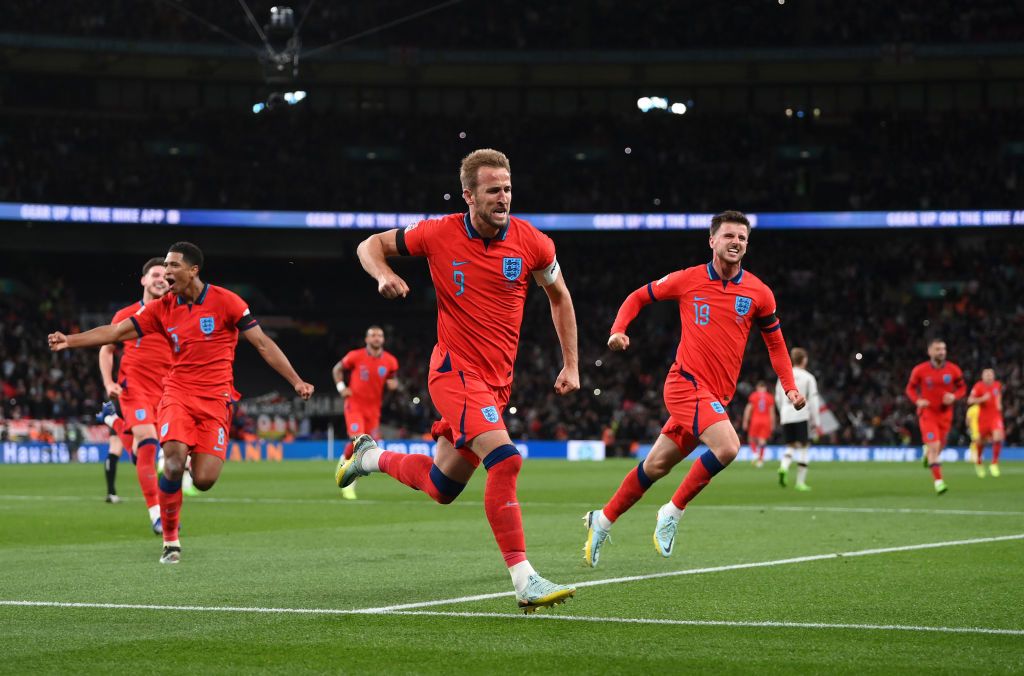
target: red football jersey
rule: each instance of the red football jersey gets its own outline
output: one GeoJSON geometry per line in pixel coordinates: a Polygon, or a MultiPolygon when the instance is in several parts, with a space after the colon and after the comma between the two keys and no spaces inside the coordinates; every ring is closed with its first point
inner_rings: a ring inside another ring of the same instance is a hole
{"type": "MultiPolygon", "coordinates": [[[[170,346],[161,335],[153,334],[123,342],[123,352],[118,368],[117,382],[135,396],[158,395],[162,392],[164,379],[170,369],[172,358],[170,346]]],[[[139,301],[120,309],[114,316],[110,324],[116,325],[131,317],[143,307],[144,303],[139,301]]]]}
{"type": "Polygon", "coordinates": [[[987,393],[991,395],[989,399],[979,404],[979,417],[994,418],[1003,415],[996,407],[997,398],[1001,396],[1002,390],[1002,385],[1000,381],[996,380],[989,384],[979,380],[973,386],[970,393],[970,397],[980,397],[987,393]]]}
{"type": "Polygon", "coordinates": [[[394,377],[399,365],[397,358],[386,350],[377,356],[372,355],[367,348],[350,350],[341,360],[342,368],[351,372],[347,385],[351,390],[350,400],[363,409],[380,410],[385,382],[394,377]]]}
{"type": "Polygon", "coordinates": [[[940,367],[936,368],[929,360],[919,364],[913,369],[905,392],[909,399],[916,404],[917,399],[927,399],[930,405],[922,411],[952,416],[952,404],[943,404],[943,395],[947,393],[953,393],[957,399],[963,397],[966,392],[966,387],[961,369],[954,362],[947,361],[940,367]]]}
{"type": "Polygon", "coordinates": [[[760,392],[756,390],[749,395],[748,403],[752,404],[751,415],[751,423],[762,421],[769,422],[772,420],[772,410],[774,407],[774,397],[768,391],[760,392]]]}
{"type": "Polygon", "coordinates": [[[437,329],[439,350],[456,355],[465,364],[477,369],[476,375],[489,385],[501,387],[511,383],[529,281],[531,271],[548,271],[556,265],[554,242],[526,221],[515,217],[509,217],[509,224],[492,239],[484,239],[472,228],[468,213],[421,221],[399,232],[399,252],[426,257],[436,292],[438,313],[437,329]]]}
{"type": "MultiPolygon", "coordinates": [[[[710,263],[675,271],[646,286],[650,301],[678,300],[681,322],[681,336],[673,368],[728,403],[734,393],[749,333],[755,320],[771,318],[776,310],[775,298],[770,289],[752,273],[742,270],[731,280],[723,280],[710,263]]],[[[795,389],[790,371],[778,374],[788,389],[795,389]]],[[[621,314],[610,333],[625,333],[628,323],[623,324],[621,314]]],[[[779,328],[775,326],[764,330],[773,331],[779,328]]]]}
{"type": "Polygon", "coordinates": [[[159,332],[170,344],[173,362],[165,384],[165,391],[177,391],[189,396],[231,399],[234,391],[232,365],[239,332],[254,328],[257,324],[246,304],[239,296],[226,289],[207,284],[193,305],[189,304],[176,294],[167,294],[159,300],[141,307],[131,318],[140,337],[159,332]]]}

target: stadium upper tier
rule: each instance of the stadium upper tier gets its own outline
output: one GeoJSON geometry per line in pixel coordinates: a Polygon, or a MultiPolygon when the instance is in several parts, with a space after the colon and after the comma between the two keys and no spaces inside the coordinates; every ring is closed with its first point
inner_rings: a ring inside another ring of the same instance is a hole
{"type": "MultiPolygon", "coordinates": [[[[561,2],[530,0],[513,3],[447,3],[400,0],[376,0],[372,2],[292,3],[297,22],[310,4],[313,9],[302,25],[302,35],[307,48],[339,41],[443,4],[441,9],[355,40],[351,46],[362,48],[400,47],[453,50],[674,50],[698,48],[841,46],[891,43],[966,43],[1015,41],[1024,31],[1024,9],[1019,3],[996,0],[976,0],[966,3],[949,0],[915,0],[893,4],[880,2],[739,0],[726,3],[691,0],[640,4],[609,0],[561,2]]],[[[70,5],[32,0],[8,4],[4,12],[6,32],[125,38],[172,42],[209,42],[232,44],[226,36],[210,28],[211,24],[256,46],[258,37],[239,4],[232,2],[108,0],[81,0],[70,5]],[[180,7],[203,19],[189,17],[180,7]]],[[[270,7],[281,3],[261,0],[247,2],[261,26],[268,22],[270,7]]]]}
{"type": "Polygon", "coordinates": [[[463,208],[456,172],[461,158],[476,147],[496,147],[507,153],[512,162],[515,193],[513,208],[522,213],[708,213],[736,204],[748,211],[810,211],[953,209],[1021,209],[1024,205],[1021,183],[1024,170],[1024,115],[1018,110],[922,112],[895,111],[841,115],[806,111],[788,116],[781,107],[775,114],[643,115],[636,111],[578,116],[477,114],[406,115],[367,111],[339,114],[298,108],[279,115],[254,115],[247,111],[197,110],[169,113],[52,111],[27,115],[10,108],[0,116],[0,202],[17,202],[141,206],[179,209],[204,208],[445,213],[463,208]]]}

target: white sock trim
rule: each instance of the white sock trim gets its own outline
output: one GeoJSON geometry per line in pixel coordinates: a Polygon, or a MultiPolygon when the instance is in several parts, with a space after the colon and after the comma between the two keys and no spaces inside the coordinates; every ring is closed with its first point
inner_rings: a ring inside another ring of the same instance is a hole
{"type": "Polygon", "coordinates": [[[360,466],[363,471],[370,472],[380,472],[379,461],[380,456],[383,451],[379,448],[372,448],[363,453],[361,460],[360,466]]]}
{"type": "Polygon", "coordinates": [[[151,523],[156,523],[155,522],[160,516],[160,509],[159,505],[155,505],[148,508],[149,516],[151,523]]]}
{"type": "Polygon", "coordinates": [[[537,573],[527,559],[523,561],[508,568],[514,587],[517,593],[522,593],[525,589],[528,583],[529,576],[537,573]]]}
{"type": "Polygon", "coordinates": [[[670,516],[679,519],[683,516],[685,509],[680,509],[674,505],[675,504],[670,501],[659,509],[659,516],[670,516]]]}
{"type": "Polygon", "coordinates": [[[599,527],[604,530],[610,530],[613,524],[604,514],[602,509],[595,512],[595,519],[599,527]]]}

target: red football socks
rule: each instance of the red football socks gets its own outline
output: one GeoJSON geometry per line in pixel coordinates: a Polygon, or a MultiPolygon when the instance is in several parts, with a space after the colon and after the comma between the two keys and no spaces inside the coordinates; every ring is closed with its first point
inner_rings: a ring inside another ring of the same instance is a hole
{"type": "Polygon", "coordinates": [[[685,509],[687,505],[711,480],[714,475],[721,471],[724,467],[714,454],[709,449],[695,461],[684,479],[672,497],[672,503],[680,510],[685,509]]]}
{"type": "Polygon", "coordinates": [[[181,481],[172,481],[161,475],[158,481],[159,491],[158,491],[164,542],[174,542],[178,540],[178,534],[182,501],[181,481]]]}
{"type": "Polygon", "coordinates": [[[140,442],[136,451],[137,462],[136,467],[137,475],[147,508],[152,507],[158,504],[158,490],[155,463],[158,441],[151,438],[140,442]]]}
{"type": "Polygon", "coordinates": [[[992,447],[992,460],[991,464],[998,464],[1000,455],[1002,448],[1002,442],[993,442],[992,447]]]}
{"type": "Polygon", "coordinates": [[[523,530],[521,512],[516,493],[517,477],[522,465],[522,458],[514,446],[509,443],[495,449],[482,460],[487,472],[484,503],[486,515],[499,548],[505,561],[506,566],[511,567],[526,560],[525,545],[525,535],[523,530]]]}
{"type": "Polygon", "coordinates": [[[602,510],[605,517],[613,523],[639,500],[653,483],[643,471],[643,463],[640,463],[637,467],[631,470],[626,476],[616,492],[602,510]]]}
{"type": "Polygon", "coordinates": [[[933,478],[937,481],[942,479],[941,463],[935,463],[930,465],[930,468],[933,478]]]}

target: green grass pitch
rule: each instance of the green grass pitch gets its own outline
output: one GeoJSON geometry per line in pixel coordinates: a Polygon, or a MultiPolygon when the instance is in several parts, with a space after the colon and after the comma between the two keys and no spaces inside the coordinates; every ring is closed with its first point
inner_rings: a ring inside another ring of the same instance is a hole
{"type": "Polygon", "coordinates": [[[595,570],[582,565],[583,513],[604,503],[633,463],[618,460],[595,463],[527,460],[519,482],[530,561],[550,580],[580,584],[574,601],[527,618],[516,611],[507,575],[481,508],[484,477],[477,475],[457,502],[444,507],[382,475],[359,480],[359,501],[342,501],[333,485],[333,465],[323,462],[229,464],[214,491],[184,502],[182,564],[159,566],[160,539],[151,534],[131,467],[123,464],[118,481],[125,503],[106,505],[100,465],[0,466],[0,672],[6,673],[521,673],[652,674],[684,673],[1003,673],[1024,671],[1024,464],[1005,463],[1002,478],[977,479],[969,464],[946,465],[949,493],[937,498],[928,472],[916,464],[817,464],[810,469],[811,494],[778,487],[774,470],[737,463],[720,475],[686,511],[672,558],[660,558],[651,542],[656,509],[674,490],[689,463],[655,485],[635,508],[619,520],[595,570]],[[373,614],[348,611],[405,606],[373,614]],[[13,605],[14,601],[81,605],[13,605]]]}

